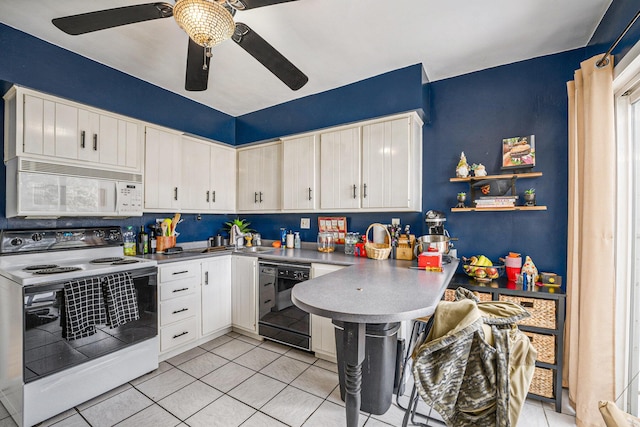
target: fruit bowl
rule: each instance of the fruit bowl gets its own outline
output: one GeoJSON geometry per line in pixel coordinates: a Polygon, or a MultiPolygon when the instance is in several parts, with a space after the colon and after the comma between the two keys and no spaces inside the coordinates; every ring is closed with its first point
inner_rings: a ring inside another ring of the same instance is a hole
{"type": "Polygon", "coordinates": [[[504,275],[505,271],[505,266],[503,262],[496,263],[492,263],[492,265],[483,265],[491,261],[485,258],[486,261],[482,262],[482,258],[479,261],[478,257],[467,258],[463,257],[462,260],[463,262],[462,267],[464,272],[469,276],[480,282],[490,282],[504,275]]]}

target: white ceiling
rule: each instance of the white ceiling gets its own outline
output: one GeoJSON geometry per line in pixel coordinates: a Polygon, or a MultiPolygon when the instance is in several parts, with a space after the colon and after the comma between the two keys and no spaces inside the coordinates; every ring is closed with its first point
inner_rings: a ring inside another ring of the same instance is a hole
{"type": "Polygon", "coordinates": [[[208,90],[204,92],[188,92],[184,90],[187,37],[172,18],[144,22],[78,36],[67,35],[50,24],[53,18],[115,7],[144,3],[150,0],[113,0],[100,2],[81,0],[0,0],[0,22],[233,116],[237,116],[313,94],[322,92],[421,62],[431,82],[479,70],[585,46],[610,4],[611,0],[394,0],[300,0],[236,13],[235,20],[247,24],[290,60],[310,78],[308,84],[294,93],[230,39],[214,48],[208,90]]]}

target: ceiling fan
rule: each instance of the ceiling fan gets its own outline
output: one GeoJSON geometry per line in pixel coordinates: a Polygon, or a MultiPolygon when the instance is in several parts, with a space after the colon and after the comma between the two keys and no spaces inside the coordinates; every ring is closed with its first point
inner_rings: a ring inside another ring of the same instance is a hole
{"type": "Polygon", "coordinates": [[[52,23],[58,28],[69,35],[78,35],[134,23],[157,19],[167,18],[173,16],[177,23],[189,36],[185,89],[189,91],[203,91],[207,89],[211,50],[214,45],[230,38],[269,70],[292,90],[298,90],[307,83],[308,77],[247,25],[240,22],[234,22],[233,17],[238,10],[246,10],[297,0],[176,0],[175,5],[164,2],[148,3],[103,10],[53,19],[52,23]]]}

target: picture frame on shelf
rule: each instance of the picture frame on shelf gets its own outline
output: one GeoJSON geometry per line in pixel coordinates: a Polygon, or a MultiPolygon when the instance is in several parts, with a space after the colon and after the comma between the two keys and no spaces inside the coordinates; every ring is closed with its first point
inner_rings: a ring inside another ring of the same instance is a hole
{"type": "Polygon", "coordinates": [[[502,170],[510,170],[519,169],[517,170],[532,169],[535,165],[536,159],[535,138],[535,134],[522,137],[516,137],[506,138],[502,140],[502,170]]]}

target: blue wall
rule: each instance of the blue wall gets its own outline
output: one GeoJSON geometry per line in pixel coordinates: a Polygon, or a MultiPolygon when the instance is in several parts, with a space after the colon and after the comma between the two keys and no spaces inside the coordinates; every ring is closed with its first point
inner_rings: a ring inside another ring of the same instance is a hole
{"type": "MultiPolygon", "coordinates": [[[[423,213],[347,214],[349,230],[364,232],[371,222],[389,223],[392,217],[398,217],[417,234],[425,233],[423,214],[428,208],[446,211],[448,231],[460,239],[457,245],[460,255],[483,253],[494,259],[512,250],[531,256],[539,268],[565,274],[567,214],[567,105],[566,84],[581,61],[607,48],[636,12],[628,1],[614,1],[588,47],[426,84],[421,66],[417,65],[390,72],[358,83],[235,118],[226,115],[44,42],[0,24],[0,85],[5,90],[12,82],[116,112],[233,144],[241,144],[414,109],[423,111],[430,115],[424,127],[423,213]],[[450,183],[460,152],[465,151],[469,162],[484,163],[490,173],[499,173],[500,143],[503,137],[536,134],[537,165],[535,170],[543,172],[542,177],[517,183],[519,195],[525,188],[536,187],[538,203],[549,207],[545,212],[512,212],[450,213],[456,193],[466,189],[465,184],[450,183]],[[33,66],[47,63],[47,68],[33,66]]],[[[276,239],[280,227],[298,230],[300,216],[311,217],[312,228],[301,233],[303,240],[315,241],[318,215],[279,214],[275,215],[244,215],[266,239],[276,239]]],[[[230,217],[222,215],[203,215],[201,221],[194,215],[184,215],[179,241],[201,240],[218,232],[230,217]]],[[[83,226],[115,223],[111,220],[68,219],[35,222],[0,218],[0,228],[83,226]]],[[[640,38],[638,23],[615,52],[621,56],[640,38]]],[[[146,225],[162,215],[151,214],[117,222],[121,225],[146,225]]]]}

